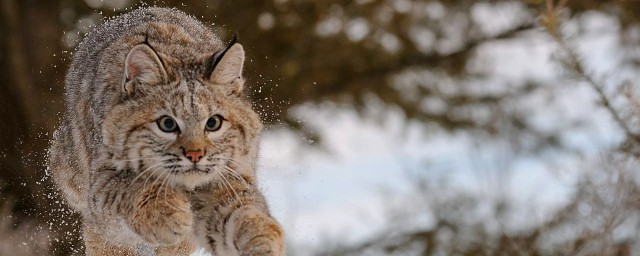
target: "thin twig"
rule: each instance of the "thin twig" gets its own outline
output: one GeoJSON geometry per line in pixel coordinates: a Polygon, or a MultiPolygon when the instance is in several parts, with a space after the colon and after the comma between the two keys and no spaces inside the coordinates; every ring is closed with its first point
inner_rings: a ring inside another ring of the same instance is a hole
{"type": "Polygon", "coordinates": [[[562,1],[554,7],[552,1],[553,0],[547,0],[547,6],[548,10],[543,14],[541,22],[551,36],[558,44],[561,50],[566,56],[566,58],[560,62],[578,78],[586,82],[597,94],[602,105],[610,114],[619,127],[623,130],[627,138],[633,140],[636,144],[640,144],[640,135],[632,131],[628,125],[623,119],[619,112],[614,108],[609,98],[604,91],[604,86],[596,81],[594,77],[588,73],[580,60],[578,52],[567,43],[567,40],[558,29],[559,25],[559,20],[557,16],[559,10],[567,1],[562,1]]]}

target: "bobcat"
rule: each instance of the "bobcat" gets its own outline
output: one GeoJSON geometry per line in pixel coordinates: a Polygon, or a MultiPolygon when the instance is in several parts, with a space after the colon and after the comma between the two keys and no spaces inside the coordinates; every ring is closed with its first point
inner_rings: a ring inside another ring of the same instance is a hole
{"type": "Polygon", "coordinates": [[[255,173],[258,138],[261,128],[260,120],[243,93],[242,69],[244,60],[244,48],[234,40],[226,47],[210,29],[192,17],[178,10],[152,7],[138,9],[106,22],[87,35],[76,51],[66,78],[65,109],[62,121],[54,136],[50,150],[49,167],[54,181],[71,207],[83,216],[83,236],[87,255],[134,255],[154,251],[156,255],[190,255],[198,246],[215,255],[284,255],[284,235],[280,226],[269,214],[265,200],[257,187],[255,173]]]}

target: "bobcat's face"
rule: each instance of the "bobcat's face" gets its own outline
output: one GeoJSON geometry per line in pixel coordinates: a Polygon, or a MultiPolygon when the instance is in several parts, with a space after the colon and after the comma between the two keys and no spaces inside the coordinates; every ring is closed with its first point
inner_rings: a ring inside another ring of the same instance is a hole
{"type": "MultiPolygon", "coordinates": [[[[257,115],[239,94],[243,81],[240,75],[226,80],[215,80],[214,74],[209,77],[189,75],[195,72],[173,72],[172,78],[168,79],[167,73],[161,63],[151,63],[157,66],[144,66],[145,63],[134,62],[130,72],[140,80],[133,80],[124,85],[126,90],[133,90],[134,94],[118,105],[107,115],[104,127],[104,142],[111,152],[112,161],[118,168],[132,170],[138,173],[139,177],[155,182],[160,182],[192,188],[209,182],[217,177],[224,178],[225,172],[237,177],[243,167],[242,156],[254,150],[257,134],[260,129],[260,123],[257,115]],[[157,74],[161,74],[166,77],[152,77],[157,74]],[[159,72],[153,68],[162,68],[159,72]],[[143,72],[152,72],[151,76],[143,72]]],[[[224,57],[219,65],[227,65],[224,57]]]]}
{"type": "Polygon", "coordinates": [[[234,163],[234,150],[243,150],[247,145],[242,139],[242,124],[232,109],[233,105],[219,92],[196,82],[189,83],[181,82],[176,88],[167,92],[159,92],[158,97],[149,97],[151,109],[139,122],[135,122],[142,125],[131,132],[130,139],[124,145],[133,145],[125,155],[131,159],[141,158],[142,165],[138,167],[139,171],[143,171],[153,176],[166,179],[170,182],[180,183],[192,187],[209,181],[216,176],[223,172],[235,172],[229,168],[238,165],[229,165],[229,161],[234,163]]]}

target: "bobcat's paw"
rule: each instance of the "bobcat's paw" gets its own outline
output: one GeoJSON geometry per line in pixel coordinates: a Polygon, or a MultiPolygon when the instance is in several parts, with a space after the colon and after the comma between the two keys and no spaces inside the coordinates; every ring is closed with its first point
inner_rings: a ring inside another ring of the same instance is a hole
{"type": "Polygon", "coordinates": [[[240,256],[281,256],[285,255],[283,241],[268,239],[270,238],[262,237],[256,237],[252,239],[243,246],[240,250],[240,256]]]}
{"type": "Polygon", "coordinates": [[[165,195],[161,193],[155,195],[145,195],[141,196],[134,207],[133,212],[128,224],[138,234],[148,243],[166,245],[174,244],[180,241],[182,237],[191,231],[193,223],[193,215],[191,211],[189,202],[184,194],[174,193],[165,195]]]}
{"type": "Polygon", "coordinates": [[[243,256],[284,256],[285,252],[284,235],[282,229],[276,221],[265,213],[259,213],[247,211],[243,218],[239,220],[239,223],[235,242],[240,255],[243,256]]]}

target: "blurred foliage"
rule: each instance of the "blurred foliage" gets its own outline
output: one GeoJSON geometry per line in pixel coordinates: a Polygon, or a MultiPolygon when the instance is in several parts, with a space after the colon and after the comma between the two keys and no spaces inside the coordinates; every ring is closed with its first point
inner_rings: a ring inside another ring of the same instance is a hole
{"type": "MultiPolygon", "coordinates": [[[[290,0],[258,1],[239,0],[173,1],[146,2],[151,5],[176,7],[214,26],[223,40],[229,39],[231,34],[237,32],[248,53],[245,75],[249,83],[249,92],[266,124],[284,124],[312,137],[311,130],[288,111],[299,104],[329,101],[366,112],[368,105],[379,104],[399,110],[409,119],[423,122],[444,131],[467,131],[480,136],[505,138],[522,150],[533,153],[550,148],[562,148],[557,131],[544,131],[531,126],[526,119],[527,114],[510,108],[515,102],[541,88],[537,81],[524,81],[505,90],[481,90],[468,81],[484,79],[486,75],[470,64],[479,46],[486,43],[517,38],[531,31],[539,30],[536,23],[538,14],[547,4],[541,0],[513,1],[486,0],[480,1],[458,0],[437,1],[427,0],[390,0],[324,1],[290,0]],[[519,11],[508,24],[497,29],[487,29],[476,12],[480,9],[496,7],[519,11]]],[[[4,205],[12,205],[13,225],[39,223],[42,230],[51,230],[47,223],[62,218],[55,194],[49,181],[45,179],[45,150],[63,107],[62,97],[64,76],[75,47],[85,34],[105,18],[145,4],[133,4],[126,0],[30,0],[26,1],[2,0],[0,5],[0,115],[5,124],[0,127],[0,197],[4,205]]],[[[636,32],[640,22],[640,1],[581,0],[568,2],[566,15],[570,19],[589,12],[607,13],[618,18],[625,43],[636,46],[640,40],[636,32]]],[[[59,255],[70,254],[68,243],[77,243],[79,224],[71,217],[64,224],[52,230],[52,244],[59,255]]],[[[483,249],[456,251],[468,255],[500,254],[500,246],[487,251],[483,249]]],[[[523,244],[530,244],[536,233],[510,239],[521,239],[523,244]]],[[[430,241],[429,230],[414,235],[430,241]]],[[[401,237],[392,246],[402,246],[405,238],[401,237]]],[[[437,226],[450,227],[451,223],[443,222],[437,226]]]]}
{"type": "Polygon", "coordinates": [[[503,198],[492,200],[478,200],[477,195],[450,191],[447,183],[426,182],[416,183],[415,191],[418,196],[410,202],[402,202],[405,208],[394,212],[395,216],[387,228],[377,233],[364,242],[357,244],[337,244],[324,247],[314,255],[354,256],[359,255],[612,255],[621,256],[636,255],[639,248],[637,238],[640,233],[639,223],[640,217],[640,182],[637,173],[638,160],[623,154],[612,154],[598,164],[583,167],[585,175],[579,181],[575,195],[566,205],[554,210],[554,214],[544,217],[535,217],[526,221],[525,227],[509,227],[509,223],[515,218],[536,216],[535,212],[541,210],[533,208],[516,209],[503,198]],[[416,228],[416,223],[410,223],[407,219],[414,220],[423,217],[435,219],[435,224],[422,228],[416,228]],[[408,204],[412,205],[412,210],[405,209],[408,204]]]}

